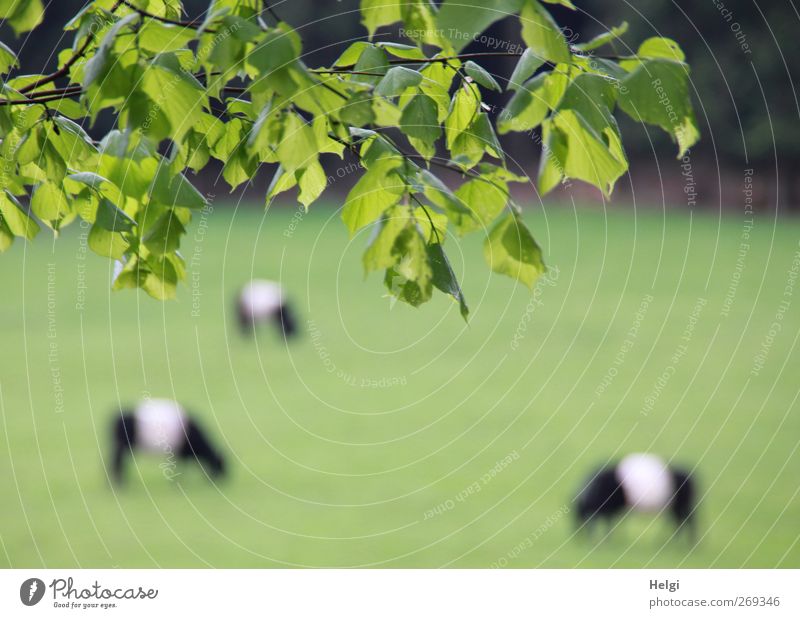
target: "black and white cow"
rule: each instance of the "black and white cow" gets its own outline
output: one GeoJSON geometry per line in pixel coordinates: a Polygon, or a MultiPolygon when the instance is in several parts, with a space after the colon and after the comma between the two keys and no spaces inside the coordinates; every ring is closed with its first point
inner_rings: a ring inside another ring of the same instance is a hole
{"type": "Polygon", "coordinates": [[[600,469],[590,477],[576,499],[576,512],[579,526],[592,530],[598,520],[605,520],[609,526],[616,517],[628,510],[643,512],[658,513],[669,511],[679,531],[685,527],[692,539],[696,536],[694,517],[696,509],[695,484],[687,471],[668,465],[659,457],[651,454],[630,454],[613,466],[600,469]]]}
{"type": "Polygon", "coordinates": [[[294,314],[287,300],[282,287],[279,283],[266,280],[254,279],[242,288],[237,299],[237,311],[240,328],[244,334],[250,334],[257,325],[272,320],[280,329],[284,336],[288,338],[294,335],[297,329],[294,314]]]}
{"type": "Polygon", "coordinates": [[[113,481],[119,484],[124,481],[125,459],[134,451],[147,452],[157,454],[163,459],[161,465],[165,475],[177,476],[175,469],[179,460],[196,460],[211,477],[223,477],[225,470],[224,459],[211,444],[205,433],[183,408],[175,401],[164,399],[148,399],[140,402],[132,409],[122,410],[114,420],[112,430],[112,450],[110,466],[110,474],[113,481]]]}

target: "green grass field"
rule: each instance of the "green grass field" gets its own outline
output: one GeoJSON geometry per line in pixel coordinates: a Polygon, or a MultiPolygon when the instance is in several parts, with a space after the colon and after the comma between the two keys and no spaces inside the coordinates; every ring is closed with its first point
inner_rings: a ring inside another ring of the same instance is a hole
{"type": "Polygon", "coordinates": [[[799,351],[800,295],[789,274],[800,237],[800,221],[759,215],[741,257],[742,216],[650,211],[538,208],[528,218],[553,270],[534,297],[523,287],[487,273],[478,236],[448,245],[473,313],[466,327],[455,305],[441,296],[419,310],[389,302],[376,274],[364,281],[359,260],[367,235],[349,239],[334,209],[319,207],[301,219],[288,210],[238,209],[220,204],[200,228],[196,221],[184,249],[190,276],[177,301],[161,304],[137,292],[109,292],[110,263],[81,251],[78,225],[53,245],[44,234],[31,245],[19,243],[1,257],[0,354],[0,564],[12,567],[279,567],[284,566],[507,567],[800,567],[799,351]],[[700,541],[695,548],[673,535],[669,520],[629,515],[606,539],[575,537],[571,498],[593,467],[630,451],[654,451],[695,469],[701,489],[700,541]],[[104,472],[110,418],[117,406],[146,395],[177,398],[195,411],[228,454],[231,476],[216,487],[195,467],[182,467],[173,481],[163,477],[159,457],[139,457],[124,490],[111,491],[104,472]],[[250,276],[281,278],[296,301],[304,335],[286,348],[271,329],[261,330],[257,342],[240,337],[231,316],[233,293],[250,276]]]}

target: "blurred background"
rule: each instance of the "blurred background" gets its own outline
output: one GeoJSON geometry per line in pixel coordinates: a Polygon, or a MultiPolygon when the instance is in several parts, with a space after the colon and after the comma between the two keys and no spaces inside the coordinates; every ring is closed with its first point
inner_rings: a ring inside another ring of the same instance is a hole
{"type": "MultiPolygon", "coordinates": [[[[9,567],[294,566],[486,567],[800,567],[798,364],[800,305],[794,286],[800,266],[797,165],[800,148],[796,42],[800,19],[792,2],[642,0],[636,3],[581,0],[576,12],[548,4],[560,24],[587,39],[626,20],[631,26],[617,52],[626,54],[648,36],[674,37],[688,55],[701,140],[683,161],[661,131],[621,119],[631,169],[608,202],[579,182],[542,200],[530,185],[516,195],[551,270],[533,292],[490,273],[483,261],[481,238],[447,241],[472,314],[468,325],[442,295],[418,310],[386,299],[378,276],[362,277],[361,256],[369,230],[349,239],[338,212],[355,174],[336,174],[347,162],[328,160],[335,180],[307,215],[288,196],[266,212],[263,198],[273,170],[263,168],[248,187],[231,195],[214,168],[194,179],[213,205],[196,216],[183,248],[189,274],[177,300],[161,304],[137,292],[110,292],[111,263],[86,251],[86,230],[75,224],[56,242],[43,233],[32,244],[17,243],[1,257],[0,370],[0,565],[9,567]],[[632,515],[596,539],[576,534],[573,498],[590,472],[633,451],[651,451],[692,471],[700,489],[699,543],[675,537],[669,519],[632,515]],[[126,488],[112,491],[104,470],[110,451],[110,423],[117,410],[144,397],[171,397],[191,408],[230,461],[231,476],[224,484],[213,485],[191,466],[166,479],[158,457],[137,457],[126,488]],[[280,280],[298,311],[301,337],[287,345],[269,327],[241,337],[233,316],[236,291],[253,276],[280,280]]],[[[308,65],[330,64],[351,41],[364,37],[355,0],[328,3],[297,0],[272,5],[303,36],[308,65]]],[[[81,3],[50,2],[43,27],[19,40],[2,27],[0,34],[32,72],[51,68],[63,25],[81,3]]],[[[534,176],[540,152],[536,141],[513,135],[505,143],[518,168],[534,176]]],[[[496,23],[487,34],[511,44],[520,40],[512,21],[496,23]]],[[[515,59],[499,59],[485,64],[500,79],[510,76],[515,59]]],[[[207,2],[186,0],[188,16],[200,15],[207,2]]],[[[494,93],[488,101],[502,106],[508,95],[494,93]]],[[[493,51],[474,42],[465,52],[493,51]]],[[[390,28],[379,36],[399,41],[390,28]]]]}

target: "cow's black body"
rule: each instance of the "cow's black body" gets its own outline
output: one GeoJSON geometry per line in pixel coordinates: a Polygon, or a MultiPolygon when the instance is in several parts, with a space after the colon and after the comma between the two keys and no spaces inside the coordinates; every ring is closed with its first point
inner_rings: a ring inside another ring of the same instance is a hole
{"type": "MultiPolygon", "coordinates": [[[[168,456],[182,461],[189,460],[196,460],[211,477],[222,477],[225,472],[225,465],[223,457],[213,448],[205,433],[193,419],[187,418],[185,425],[185,431],[182,442],[176,445],[169,445],[170,452],[168,456]]],[[[110,467],[110,474],[113,481],[117,484],[122,484],[124,480],[125,459],[137,449],[137,430],[134,410],[123,410],[115,418],[112,425],[112,449],[110,467]]]]}
{"type": "MultiPolygon", "coordinates": [[[[598,522],[603,521],[609,527],[613,524],[614,520],[627,511],[637,508],[627,502],[623,488],[618,480],[616,470],[613,466],[600,469],[590,477],[576,499],[576,515],[580,528],[592,532],[598,522]]],[[[686,530],[693,540],[696,535],[695,513],[697,508],[694,481],[687,471],[670,466],[669,470],[673,484],[673,493],[669,504],[665,505],[665,510],[670,513],[679,531],[686,530]]]]}

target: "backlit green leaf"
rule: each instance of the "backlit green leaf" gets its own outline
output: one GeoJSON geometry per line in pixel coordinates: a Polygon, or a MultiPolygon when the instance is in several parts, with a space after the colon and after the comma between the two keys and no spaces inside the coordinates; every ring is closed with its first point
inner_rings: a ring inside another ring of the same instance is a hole
{"type": "Polygon", "coordinates": [[[434,286],[445,294],[452,296],[454,300],[458,303],[461,316],[466,322],[469,311],[463,293],[453,270],[441,244],[435,243],[427,246],[429,260],[432,272],[432,281],[434,286]]]}
{"type": "Polygon", "coordinates": [[[518,62],[508,82],[508,89],[516,91],[545,63],[545,60],[537,55],[529,49],[525,49],[518,62]]]}
{"type": "Polygon", "coordinates": [[[35,220],[28,216],[24,209],[17,199],[6,190],[0,191],[0,217],[8,231],[15,236],[23,237],[29,240],[33,239],[39,231],[39,227],[35,220]]]}
{"type": "Polygon", "coordinates": [[[366,225],[376,220],[385,210],[399,202],[406,189],[405,184],[397,173],[397,162],[392,159],[379,159],[364,174],[347,196],[342,212],[342,218],[350,231],[351,235],[366,225]]]}
{"type": "Polygon", "coordinates": [[[700,135],[697,127],[688,87],[688,78],[686,67],[682,64],[664,59],[655,59],[645,61],[622,81],[619,98],[619,107],[636,120],[659,126],[673,137],[678,144],[678,158],[682,157],[688,149],[698,141],[700,135]]]}
{"type": "Polygon", "coordinates": [[[400,95],[405,89],[418,85],[422,80],[422,75],[417,71],[401,66],[397,66],[389,69],[386,74],[380,81],[375,89],[375,94],[379,96],[391,97],[400,95]]]}
{"type": "Polygon", "coordinates": [[[491,231],[484,244],[484,255],[488,264],[493,271],[515,278],[532,289],[537,278],[546,271],[541,250],[527,228],[515,214],[508,214],[491,231]]]}
{"type": "Polygon", "coordinates": [[[571,55],[566,41],[561,31],[547,10],[536,0],[525,0],[520,15],[520,20],[522,27],[522,38],[529,49],[536,55],[546,60],[558,63],[570,61],[571,55]]]}

